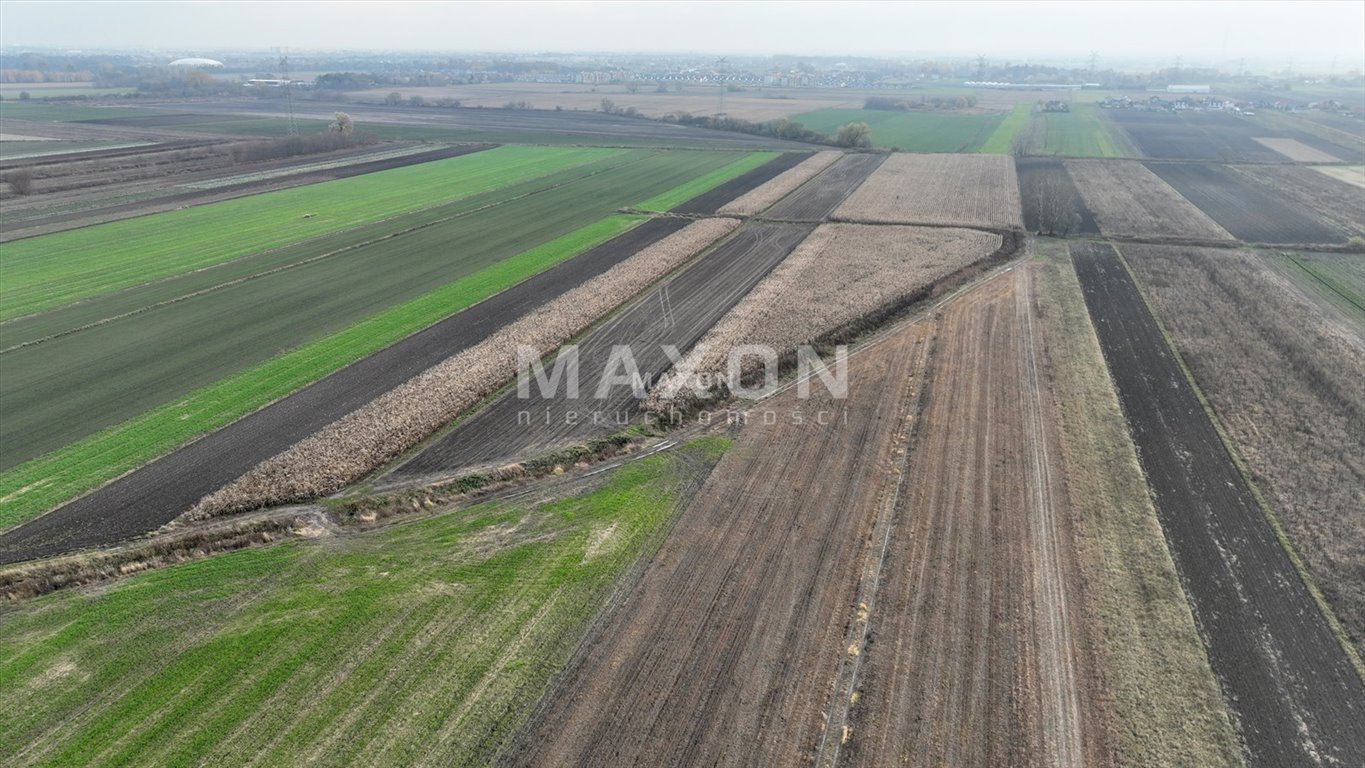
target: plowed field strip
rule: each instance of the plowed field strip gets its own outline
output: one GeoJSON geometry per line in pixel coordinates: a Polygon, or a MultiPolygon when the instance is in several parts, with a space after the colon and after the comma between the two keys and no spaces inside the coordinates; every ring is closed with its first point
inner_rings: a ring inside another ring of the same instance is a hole
{"type": "Polygon", "coordinates": [[[619,611],[571,668],[562,689],[549,696],[542,717],[521,739],[508,762],[519,765],[804,765],[817,749],[842,657],[846,657],[845,627],[856,619],[859,577],[881,546],[872,537],[879,501],[894,482],[896,435],[903,434],[902,392],[910,386],[928,329],[921,327],[851,361],[849,400],[832,400],[816,386],[811,399],[799,402],[792,391],[751,412],[749,425],[619,611]]]}
{"type": "Polygon", "coordinates": [[[619,431],[639,406],[630,386],[616,385],[598,399],[598,389],[618,345],[628,345],[641,374],[648,380],[655,380],[672,365],[662,346],[673,345],[685,352],[759,281],[811,232],[813,225],[750,222],[710,252],[583,339],[579,345],[579,397],[570,397],[565,384],[548,396],[533,387],[530,398],[521,399],[514,390],[415,456],[392,473],[395,478],[411,478],[455,470],[473,465],[512,459],[530,450],[545,450],[578,440],[619,431]]]}
{"type": "Polygon", "coordinates": [[[1095,685],[1079,608],[1079,574],[1070,550],[1065,488],[1054,457],[1059,457],[1050,397],[1037,369],[1029,276],[1019,269],[996,278],[946,306],[924,407],[909,459],[910,473],[872,621],[875,642],[870,645],[859,702],[852,710],[853,731],[847,751],[849,765],[1092,765],[1101,761],[1108,735],[1099,724],[1095,685]]]}
{"type": "Polygon", "coordinates": [[[1253,765],[1365,764],[1365,687],[1228,454],[1119,256],[1106,244],[1076,244],[1071,249],[1085,299],[1156,502],[1156,508],[1208,650],[1211,666],[1218,676],[1253,765]]]}

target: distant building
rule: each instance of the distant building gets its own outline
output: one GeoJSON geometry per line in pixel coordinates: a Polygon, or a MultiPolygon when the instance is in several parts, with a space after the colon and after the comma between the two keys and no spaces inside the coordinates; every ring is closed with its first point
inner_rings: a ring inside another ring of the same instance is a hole
{"type": "Polygon", "coordinates": [[[172,62],[167,66],[179,68],[206,69],[222,69],[225,65],[218,61],[206,58],[182,58],[172,62]]]}

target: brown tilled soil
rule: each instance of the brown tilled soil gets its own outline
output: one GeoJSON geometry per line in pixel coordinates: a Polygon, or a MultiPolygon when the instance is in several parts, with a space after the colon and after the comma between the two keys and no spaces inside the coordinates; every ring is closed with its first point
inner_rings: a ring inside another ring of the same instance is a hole
{"type": "Polygon", "coordinates": [[[581,652],[506,758],[511,765],[553,765],[1101,765],[1110,762],[1109,732],[1086,626],[1050,396],[1035,360],[1028,278],[1016,269],[950,302],[942,317],[909,325],[851,360],[849,399],[831,401],[818,386],[804,403],[791,390],[750,410],[750,422],[632,592],[581,652]],[[819,412],[831,414],[825,427],[812,422],[819,412]]]}
{"type": "Polygon", "coordinates": [[[558,688],[546,697],[543,711],[514,746],[507,762],[517,765],[638,766],[683,765],[800,765],[809,763],[825,741],[825,721],[857,612],[859,579],[867,562],[879,552],[872,537],[883,498],[895,487],[897,455],[902,450],[933,328],[927,323],[914,326],[872,352],[851,360],[849,400],[834,401],[818,385],[803,404],[792,390],[748,412],[751,420],[636,586],[599,634],[588,641],[558,688]]]}
{"type": "Polygon", "coordinates": [[[1028,271],[1020,269],[995,279],[950,304],[943,313],[925,407],[914,433],[905,484],[882,571],[884,580],[871,613],[871,636],[855,704],[849,708],[849,763],[857,765],[1100,765],[1112,762],[1111,746],[1074,551],[1064,469],[1046,373],[1040,369],[1028,271]]]}

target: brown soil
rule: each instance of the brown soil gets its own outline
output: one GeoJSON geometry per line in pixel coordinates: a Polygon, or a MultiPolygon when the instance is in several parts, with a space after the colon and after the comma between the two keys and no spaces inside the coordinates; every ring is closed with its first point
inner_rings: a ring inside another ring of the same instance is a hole
{"type": "Polygon", "coordinates": [[[851,360],[849,399],[831,400],[818,385],[804,402],[791,390],[753,408],[744,431],[641,579],[599,633],[591,637],[507,757],[515,765],[780,765],[889,764],[903,760],[925,765],[1051,764],[1092,765],[1111,762],[1107,721],[1084,619],[1050,394],[1036,364],[1028,277],[1016,269],[950,302],[943,315],[899,330],[851,360]],[[812,421],[820,411],[833,415],[826,427],[812,421]]]}
{"type": "Polygon", "coordinates": [[[924,410],[913,436],[907,481],[889,546],[878,602],[870,613],[871,635],[857,703],[850,707],[849,758],[857,765],[1098,765],[1112,762],[1110,741],[1072,538],[1072,521],[1051,394],[1040,366],[1029,271],[1018,269],[986,283],[945,308],[924,410]]]}

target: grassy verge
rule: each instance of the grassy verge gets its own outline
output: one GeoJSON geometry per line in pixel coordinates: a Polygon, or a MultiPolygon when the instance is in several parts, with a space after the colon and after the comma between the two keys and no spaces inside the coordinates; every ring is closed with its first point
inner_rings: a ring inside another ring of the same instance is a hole
{"type": "Polygon", "coordinates": [[[602,158],[615,150],[501,147],[470,155],[256,195],[25,239],[6,244],[4,275],[0,282],[0,319],[17,317],[91,296],[204,267],[430,205],[502,187],[602,158]]]}
{"type": "Polygon", "coordinates": [[[222,426],[337,369],[618,234],[639,222],[643,218],[615,215],[386,310],[344,330],[312,342],[194,392],[190,395],[0,474],[0,530],[4,530],[126,472],[202,434],[222,426]]]}
{"type": "Polygon", "coordinates": [[[763,165],[779,155],[775,152],[755,152],[743,156],[728,164],[701,176],[690,182],[655,196],[634,206],[640,210],[663,211],[670,209],[704,192],[731,180],[748,171],[763,165]]]}
{"type": "Polygon", "coordinates": [[[1113,696],[1120,763],[1127,765],[1181,765],[1230,766],[1242,764],[1241,752],[1170,555],[1118,401],[1063,243],[1039,244],[1046,256],[1037,264],[1040,306],[1048,345],[1048,358],[1063,415],[1063,441],[1080,554],[1089,594],[1099,617],[1101,661],[1113,696]]]}
{"type": "Polygon", "coordinates": [[[416,765],[487,764],[529,713],[623,573],[655,549],[674,514],[729,445],[723,438],[705,438],[613,470],[594,486],[557,500],[492,502],[368,532],[237,552],[141,574],[100,590],[64,592],[0,610],[0,753],[13,756],[12,765],[121,764],[171,766],[211,763],[416,765]]]}
{"type": "Polygon", "coordinates": [[[1000,154],[1009,154],[1013,152],[1015,136],[1018,132],[1027,128],[1032,119],[1033,106],[1026,104],[1016,105],[1013,109],[990,135],[977,151],[981,153],[1000,154]]]}

